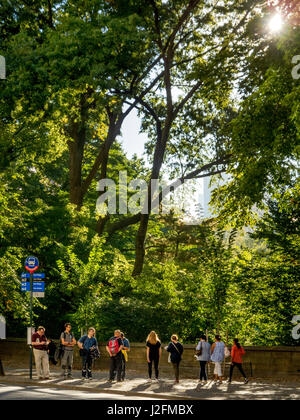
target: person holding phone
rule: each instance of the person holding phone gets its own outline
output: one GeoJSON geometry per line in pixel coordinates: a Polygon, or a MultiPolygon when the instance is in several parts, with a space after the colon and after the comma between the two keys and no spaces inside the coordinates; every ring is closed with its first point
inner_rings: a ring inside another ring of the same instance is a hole
{"type": "Polygon", "coordinates": [[[50,377],[49,365],[48,346],[49,342],[45,335],[45,329],[43,326],[39,326],[36,332],[32,336],[32,340],[33,352],[35,360],[35,364],[38,378],[38,380],[45,379],[49,379],[50,377]]]}

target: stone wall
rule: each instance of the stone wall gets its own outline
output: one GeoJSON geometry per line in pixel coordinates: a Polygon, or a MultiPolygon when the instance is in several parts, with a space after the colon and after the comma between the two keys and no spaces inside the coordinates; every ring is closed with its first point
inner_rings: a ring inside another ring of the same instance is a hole
{"type": "MultiPolygon", "coordinates": [[[[296,380],[300,380],[300,346],[296,347],[245,347],[246,353],[243,359],[244,363],[244,368],[247,375],[255,377],[276,378],[296,380]]],[[[4,368],[9,367],[27,367],[29,364],[29,349],[25,341],[21,339],[9,339],[5,340],[0,340],[0,355],[4,368]]],[[[143,376],[147,377],[146,347],[144,343],[131,343],[131,348],[127,369],[136,371],[143,376]]],[[[184,345],[184,351],[183,358],[180,369],[181,373],[181,377],[192,378],[198,378],[199,372],[199,364],[194,357],[194,345],[184,345]]],[[[108,371],[109,367],[109,358],[105,348],[105,344],[100,344],[101,358],[95,362],[94,370],[108,371]]],[[[163,350],[160,365],[160,372],[162,376],[168,376],[173,375],[172,366],[167,362],[168,356],[167,352],[163,350]]],[[[75,352],[74,369],[81,369],[81,362],[78,349],[76,348],[75,352]]],[[[228,373],[230,359],[227,359],[225,374],[228,373]]],[[[239,376],[237,370],[235,375],[239,376]]]]}

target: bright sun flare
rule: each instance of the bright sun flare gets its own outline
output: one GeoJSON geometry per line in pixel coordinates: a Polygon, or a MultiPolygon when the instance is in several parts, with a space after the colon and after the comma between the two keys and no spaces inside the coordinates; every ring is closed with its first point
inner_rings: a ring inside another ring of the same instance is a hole
{"type": "Polygon", "coordinates": [[[269,22],[269,30],[272,32],[279,32],[282,28],[283,24],[283,20],[281,15],[279,14],[277,14],[273,16],[269,22]]]}

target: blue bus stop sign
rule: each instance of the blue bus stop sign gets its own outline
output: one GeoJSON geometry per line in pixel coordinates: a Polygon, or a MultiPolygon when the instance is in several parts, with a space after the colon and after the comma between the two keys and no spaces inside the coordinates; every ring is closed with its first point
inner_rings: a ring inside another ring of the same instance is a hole
{"type": "Polygon", "coordinates": [[[45,273],[33,273],[33,277],[34,281],[36,279],[44,279],[45,277],[45,273]]]}
{"type": "Polygon", "coordinates": [[[27,257],[27,258],[25,262],[25,268],[31,273],[32,273],[38,269],[39,263],[38,259],[35,257],[31,257],[27,257]]]}
{"type": "Polygon", "coordinates": [[[21,284],[21,291],[24,292],[29,292],[31,291],[30,286],[30,282],[22,281],[21,284]]]}
{"type": "Polygon", "coordinates": [[[44,281],[36,282],[38,281],[33,281],[33,289],[32,287],[33,292],[44,292],[45,290],[45,283],[44,281]]]}

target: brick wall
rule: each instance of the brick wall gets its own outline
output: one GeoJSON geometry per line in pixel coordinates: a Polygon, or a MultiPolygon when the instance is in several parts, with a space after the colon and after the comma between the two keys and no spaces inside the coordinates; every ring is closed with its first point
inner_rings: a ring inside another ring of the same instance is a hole
{"type": "MultiPolygon", "coordinates": [[[[244,367],[247,375],[257,377],[281,378],[285,379],[300,380],[300,347],[245,347],[246,353],[243,359],[244,363],[244,367]]],[[[25,340],[19,339],[8,339],[6,340],[0,340],[0,357],[4,367],[27,367],[29,363],[29,350],[25,340]]],[[[128,369],[137,371],[143,376],[147,376],[146,348],[144,343],[131,343],[131,350],[129,354],[128,369]]],[[[199,370],[199,363],[194,359],[194,345],[185,345],[184,350],[183,359],[180,366],[181,377],[192,378],[198,378],[199,370]]],[[[105,349],[105,344],[100,344],[101,358],[95,362],[94,370],[108,371],[109,367],[109,357],[105,349]]],[[[160,373],[163,375],[173,375],[172,369],[167,361],[168,357],[167,351],[163,350],[160,365],[160,373]]],[[[74,369],[81,369],[81,362],[77,347],[75,351],[74,369]]],[[[228,362],[225,373],[227,373],[229,368],[228,362]]],[[[230,358],[226,360],[230,362],[230,358]]]]}

